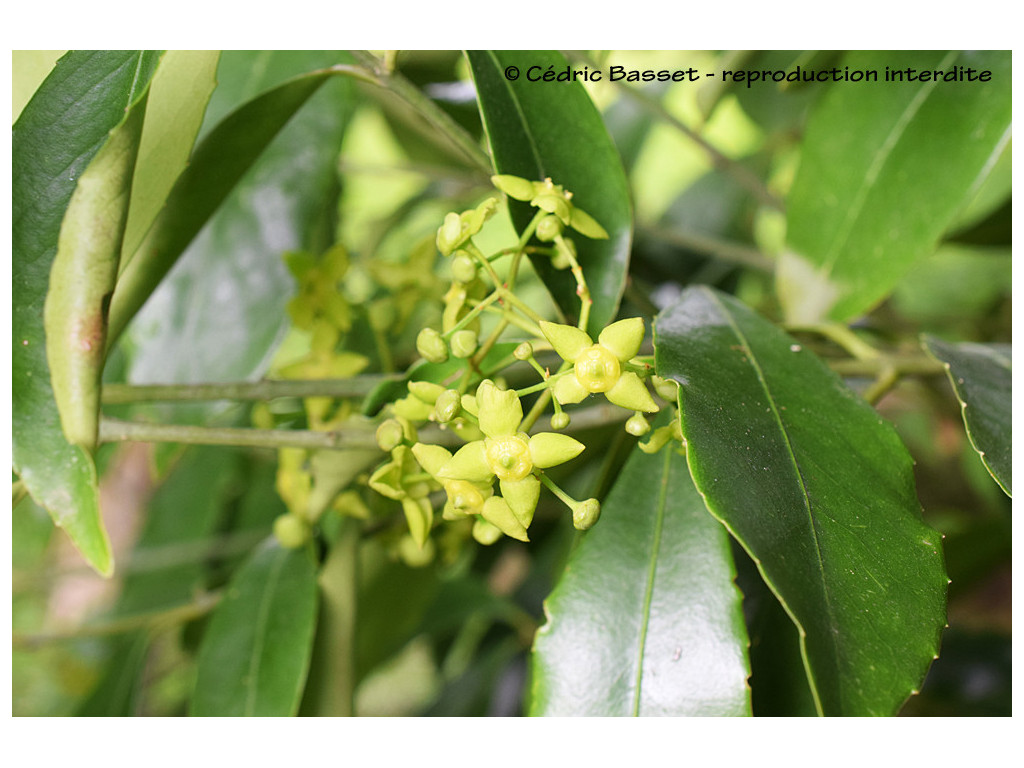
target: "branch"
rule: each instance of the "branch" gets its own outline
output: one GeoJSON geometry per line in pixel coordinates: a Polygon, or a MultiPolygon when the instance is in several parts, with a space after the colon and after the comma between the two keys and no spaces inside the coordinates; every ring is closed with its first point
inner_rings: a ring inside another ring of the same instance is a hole
{"type": "Polygon", "coordinates": [[[253,382],[239,382],[163,385],[104,384],[102,392],[102,403],[111,405],[138,402],[167,401],[254,400],[270,400],[282,397],[364,397],[384,382],[401,380],[401,376],[384,374],[362,376],[346,379],[283,380],[264,380],[253,382]]]}

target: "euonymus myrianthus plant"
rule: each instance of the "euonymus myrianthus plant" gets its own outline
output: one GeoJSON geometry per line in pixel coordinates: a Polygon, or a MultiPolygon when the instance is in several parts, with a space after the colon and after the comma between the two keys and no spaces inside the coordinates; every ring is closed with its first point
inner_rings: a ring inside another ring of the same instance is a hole
{"type": "Polygon", "coordinates": [[[1009,671],[1008,578],[1011,480],[1009,280],[1009,54],[1002,52],[581,53],[481,51],[433,52],[67,52],[28,87],[13,129],[13,421],[16,710],[22,713],[252,715],[854,715],[1007,713],[1009,671]],[[108,601],[56,616],[70,568],[66,540],[108,586],[108,601]],[[800,79],[802,72],[967,72],[987,78],[800,79]]]}
{"type": "Polygon", "coordinates": [[[484,544],[493,544],[501,534],[525,541],[544,484],[569,507],[575,528],[587,531],[598,519],[601,504],[594,498],[576,502],[542,471],[577,457],[586,447],[573,437],[555,431],[529,434],[549,403],[554,407],[550,426],[559,431],[569,426],[572,418],[562,406],[578,403],[592,393],[604,393],[610,402],[634,412],[625,425],[630,434],[643,435],[651,428],[643,415],[659,409],[640,377],[652,377],[653,365],[638,358],[644,336],[644,321],[638,317],[617,321],[602,331],[596,344],[585,332],[592,302],[572,239],[564,235],[565,226],[592,238],[608,238],[602,227],[571,202],[572,194],[548,179],[537,183],[507,174],[491,179],[499,190],[538,209],[516,246],[486,256],[472,241],[498,206],[492,197],[471,211],[448,214],[437,234],[438,251],[451,258],[454,281],[446,296],[442,330],[426,327],[417,336],[417,350],[426,360],[440,365],[452,356],[465,362],[449,388],[423,381],[410,383],[408,396],[391,407],[393,415],[376,430],[379,444],[392,458],[369,477],[369,486],[383,495],[401,501],[414,543],[423,548],[432,527],[433,509],[427,494],[441,486],[447,496],[443,516],[446,520],[473,519],[472,537],[484,544]],[[572,270],[581,302],[579,327],[547,322],[514,294],[518,273],[532,236],[551,246],[531,247],[531,252],[572,270]],[[416,427],[429,420],[449,427],[468,442],[453,454],[444,447],[417,441],[416,427]],[[500,387],[492,380],[511,362],[528,361],[543,381],[514,391],[500,387]],[[493,369],[484,361],[509,326],[532,334],[534,341],[523,341],[493,369]],[[555,373],[536,362],[535,351],[552,348],[562,358],[555,373]],[[499,322],[485,339],[478,338],[481,313],[496,313],[499,322]],[[540,393],[526,417],[520,397],[540,393]],[[495,264],[508,256],[507,274],[498,274],[495,264]],[[494,495],[495,480],[502,495],[494,495]]]}

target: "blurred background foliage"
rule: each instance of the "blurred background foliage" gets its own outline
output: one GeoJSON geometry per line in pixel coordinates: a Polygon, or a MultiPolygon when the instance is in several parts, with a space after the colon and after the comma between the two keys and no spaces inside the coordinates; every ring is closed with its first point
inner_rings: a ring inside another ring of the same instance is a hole
{"type": "MultiPolygon", "coordinates": [[[[292,326],[286,306],[298,287],[283,258],[287,252],[322,253],[335,243],[349,251],[349,265],[339,288],[351,312],[344,344],[370,371],[401,372],[415,360],[415,334],[424,324],[438,325],[447,267],[432,245],[444,213],[473,205],[488,188],[486,170],[438,143],[406,105],[379,88],[338,79],[319,92],[273,142],[136,319],[107,365],[108,381],[179,383],[253,378],[303,359],[310,351],[310,334],[292,326]]],[[[227,581],[287,507],[280,496],[277,454],[271,451],[171,446],[107,445],[100,452],[102,506],[118,559],[117,576],[107,583],[93,575],[31,498],[16,499],[13,516],[13,706],[15,715],[178,715],[186,713],[196,673],[199,638],[227,581]]],[[[709,81],[641,86],[604,82],[586,84],[620,153],[631,187],[636,229],[623,313],[651,316],[690,283],[714,284],[775,319],[773,263],[783,244],[785,216],[737,181],[745,172],[762,181],[767,194],[783,200],[794,177],[805,119],[828,86],[820,83],[750,89],[709,81]]],[[[544,620],[543,606],[578,535],[555,500],[543,496],[528,545],[506,538],[488,549],[440,531],[433,560],[425,565],[401,556],[392,506],[379,497],[361,494],[345,503],[364,505],[365,527],[347,551],[357,553],[359,580],[355,636],[317,637],[317,649],[348,642],[355,646],[355,715],[522,715],[533,633],[544,620]]],[[[919,495],[927,522],[943,533],[950,578],[949,629],[924,687],[903,709],[907,715],[1010,715],[1011,503],[983,468],[964,433],[959,406],[943,377],[905,379],[876,406],[897,428],[915,460],[919,495]]],[[[903,280],[892,296],[859,322],[897,345],[915,345],[923,332],[954,341],[1011,342],[1011,245],[1009,176],[999,191],[903,280]]],[[[288,77],[349,58],[336,52],[223,52],[207,127],[243,100],[288,77]]],[[[397,52],[396,70],[446,111],[482,148],[485,142],[466,63],[458,51],[397,52]]],[[[645,69],[831,66],[841,52],[576,52],[568,55],[575,64],[645,69]]],[[[751,639],[755,715],[793,711],[799,693],[771,683],[771,628],[786,621],[743,553],[736,549],[751,639]]],[[[578,498],[604,494],[629,450],[620,424],[612,424],[585,439],[608,450],[589,452],[557,481],[578,498]]],[[[251,407],[221,405],[133,405],[107,409],[116,416],[158,414],[167,421],[251,425],[251,407]]],[[[331,654],[315,650],[300,714],[339,714],[339,704],[319,684],[337,674],[331,654]]],[[[48,52],[14,53],[15,116],[53,61],[48,52]]],[[[347,518],[332,509],[321,521],[323,537],[337,549],[353,535],[347,518]]],[[[301,402],[283,400],[262,416],[278,426],[303,423],[301,402]]],[[[343,632],[346,605],[321,603],[320,633],[343,632]]],[[[531,307],[551,307],[542,285],[523,281],[531,307]]],[[[503,214],[487,224],[497,244],[512,230],[503,214]]],[[[325,568],[320,581],[353,578],[344,568],[325,568]]],[[[839,351],[810,338],[824,357],[839,351]]]]}

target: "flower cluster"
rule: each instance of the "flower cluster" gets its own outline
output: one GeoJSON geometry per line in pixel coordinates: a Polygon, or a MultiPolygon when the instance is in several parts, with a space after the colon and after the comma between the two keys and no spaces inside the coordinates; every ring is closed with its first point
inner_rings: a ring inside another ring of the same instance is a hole
{"type": "MultiPolygon", "coordinates": [[[[585,444],[563,431],[570,428],[572,409],[596,395],[632,413],[624,422],[628,433],[638,437],[652,431],[646,417],[660,410],[647,383],[665,400],[675,399],[669,384],[655,379],[650,359],[641,355],[646,330],[643,318],[631,317],[611,323],[593,338],[587,330],[590,302],[585,270],[569,232],[591,239],[607,239],[606,229],[576,204],[573,194],[549,179],[534,181],[508,175],[493,176],[493,185],[511,199],[526,203],[537,211],[515,246],[487,255],[479,247],[478,238],[498,209],[499,198],[489,198],[468,211],[447,213],[433,240],[438,252],[448,260],[451,282],[443,299],[440,327],[422,327],[415,342],[420,357],[405,394],[388,404],[376,432],[378,446],[389,455],[364,481],[369,488],[402,509],[407,532],[398,549],[407,563],[432,558],[432,531],[441,521],[486,545],[505,536],[527,542],[544,486],[570,509],[574,527],[585,531],[597,522],[602,507],[597,499],[576,500],[560,488],[547,471],[580,457],[585,444]],[[578,325],[549,321],[516,294],[517,274],[524,258],[549,258],[556,268],[571,267],[581,305],[578,325]],[[521,382],[527,363],[541,380],[512,387],[504,381],[508,371],[521,382]],[[547,406],[553,407],[548,431],[535,428],[547,406]]],[[[349,319],[340,302],[303,281],[311,277],[341,279],[347,262],[336,253],[319,265],[297,264],[293,269],[303,288],[304,303],[292,313],[297,326],[313,329],[325,321],[340,329],[349,319]]],[[[282,466],[290,466],[289,483],[282,486],[282,494],[305,499],[310,493],[308,482],[296,470],[300,456],[282,455],[282,466]]],[[[655,430],[642,448],[653,451],[680,437],[674,421],[655,430]]],[[[278,537],[300,539],[301,535],[282,525],[278,537]]],[[[333,350],[334,335],[324,335],[326,346],[333,350]]]]}

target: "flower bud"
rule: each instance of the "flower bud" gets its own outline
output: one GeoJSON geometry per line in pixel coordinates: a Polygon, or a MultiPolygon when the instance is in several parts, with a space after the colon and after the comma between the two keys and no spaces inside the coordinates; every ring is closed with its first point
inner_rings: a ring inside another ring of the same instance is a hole
{"type": "Polygon", "coordinates": [[[573,510],[573,525],[577,530],[584,531],[592,527],[597,521],[600,515],[601,508],[598,499],[591,498],[577,503],[573,510]]]}
{"type": "Polygon", "coordinates": [[[572,240],[567,238],[562,238],[556,242],[556,252],[552,259],[552,266],[558,270],[569,268],[572,264],[572,260],[576,258],[577,252],[574,244],[572,240]]]}
{"type": "Polygon", "coordinates": [[[422,547],[411,535],[405,535],[398,541],[397,552],[399,557],[405,565],[411,568],[417,568],[424,567],[432,563],[436,555],[436,546],[432,539],[427,539],[422,547]]]}
{"type": "Polygon", "coordinates": [[[450,341],[451,351],[456,358],[464,359],[469,357],[476,352],[478,345],[478,336],[476,332],[468,329],[458,331],[453,334],[450,341]]]}
{"type": "Polygon", "coordinates": [[[517,360],[524,361],[530,359],[533,355],[533,348],[531,343],[524,341],[517,346],[513,351],[513,355],[517,360]]]}
{"type": "Polygon", "coordinates": [[[655,375],[650,378],[657,394],[663,399],[674,404],[677,400],[679,384],[675,380],[667,379],[655,375]]]}
{"type": "Polygon", "coordinates": [[[536,237],[543,242],[551,242],[563,232],[563,225],[557,216],[549,215],[540,220],[536,229],[536,237]]]}
{"type": "Polygon", "coordinates": [[[460,283],[470,283],[476,278],[477,272],[477,267],[475,261],[464,251],[459,250],[454,253],[451,268],[453,278],[460,283]]]}
{"type": "Polygon", "coordinates": [[[457,245],[462,232],[462,223],[461,218],[458,213],[450,212],[445,217],[443,224],[438,230],[436,242],[439,251],[446,256],[450,255],[453,250],[457,245]]]}
{"type": "Polygon", "coordinates": [[[626,431],[630,434],[639,437],[650,431],[650,425],[641,412],[636,412],[632,417],[627,420],[625,427],[626,431]]]}
{"type": "Polygon", "coordinates": [[[434,363],[444,363],[448,358],[448,348],[440,334],[435,329],[427,327],[422,329],[417,337],[416,344],[417,350],[421,356],[429,362],[434,363]]]}
{"type": "Polygon", "coordinates": [[[551,416],[550,422],[552,429],[559,430],[565,429],[570,424],[570,418],[569,414],[563,411],[559,411],[551,416]]]}
{"type": "Polygon", "coordinates": [[[436,420],[440,423],[448,423],[457,417],[461,412],[461,395],[456,389],[447,389],[436,398],[434,413],[436,420]]]}
{"type": "Polygon", "coordinates": [[[385,452],[389,452],[402,443],[404,436],[404,431],[402,425],[395,419],[387,419],[379,425],[376,431],[376,440],[379,447],[385,452]]]}
{"type": "Polygon", "coordinates": [[[276,518],[273,525],[273,532],[283,548],[296,549],[304,545],[310,539],[311,530],[307,521],[294,514],[283,514],[276,518]]]}
{"type": "Polygon", "coordinates": [[[500,529],[483,518],[478,518],[473,525],[472,534],[474,539],[481,544],[487,546],[492,545],[501,538],[502,534],[500,529]]]}

